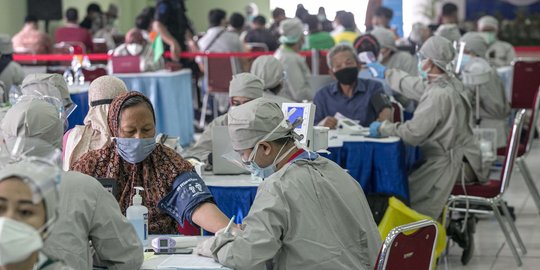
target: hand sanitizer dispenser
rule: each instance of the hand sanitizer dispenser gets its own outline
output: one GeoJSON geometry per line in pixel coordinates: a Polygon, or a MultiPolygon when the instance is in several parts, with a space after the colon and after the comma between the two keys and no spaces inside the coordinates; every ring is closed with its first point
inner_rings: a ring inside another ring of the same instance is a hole
{"type": "Polygon", "coordinates": [[[144,247],[148,247],[148,209],[142,205],[142,198],[138,192],[145,190],[141,187],[135,187],[136,193],[133,197],[131,206],[127,208],[126,213],[126,217],[128,221],[132,224],[136,232],[144,247]]]}

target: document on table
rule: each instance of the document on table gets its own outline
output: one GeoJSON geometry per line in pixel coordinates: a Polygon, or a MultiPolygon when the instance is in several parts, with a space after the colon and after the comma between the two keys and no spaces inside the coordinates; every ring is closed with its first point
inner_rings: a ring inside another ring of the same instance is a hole
{"type": "Polygon", "coordinates": [[[230,269],[215,262],[213,258],[209,258],[196,255],[192,254],[193,255],[172,255],[170,256],[158,265],[157,269],[230,269]]]}

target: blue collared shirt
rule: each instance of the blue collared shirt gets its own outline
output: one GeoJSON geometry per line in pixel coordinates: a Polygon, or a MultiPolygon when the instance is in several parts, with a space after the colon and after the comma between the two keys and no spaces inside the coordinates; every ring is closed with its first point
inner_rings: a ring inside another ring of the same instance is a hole
{"type": "Polygon", "coordinates": [[[391,108],[388,98],[384,93],[383,87],[381,83],[374,80],[366,79],[358,79],[356,86],[351,97],[346,96],[340,89],[338,82],[333,83],[324,87],[317,92],[314,98],[314,104],[316,105],[315,124],[317,124],[327,116],[333,116],[338,112],[348,118],[359,121],[360,125],[366,127],[376,120],[380,112],[387,107],[391,108]]]}

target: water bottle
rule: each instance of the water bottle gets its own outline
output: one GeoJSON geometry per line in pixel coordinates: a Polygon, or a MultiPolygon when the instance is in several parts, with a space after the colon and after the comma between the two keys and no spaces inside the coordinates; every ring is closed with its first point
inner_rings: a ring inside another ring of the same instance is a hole
{"type": "Polygon", "coordinates": [[[84,85],[85,79],[85,77],[82,71],[82,68],[78,68],[76,72],[76,75],[75,76],[78,84],[80,85],[84,85]]]}
{"type": "Polygon", "coordinates": [[[91,63],[87,55],[86,54],[83,58],[82,63],[82,67],[85,68],[89,68],[91,67],[91,63]]]}
{"type": "Polygon", "coordinates": [[[73,85],[74,81],[74,79],[71,69],[67,68],[69,69],[66,69],[63,75],[63,77],[65,81],[68,85],[73,85]]]}
{"type": "Polygon", "coordinates": [[[148,209],[142,205],[142,198],[139,194],[140,191],[145,190],[141,187],[134,187],[137,193],[133,197],[133,204],[127,208],[126,212],[126,216],[127,220],[131,223],[135,230],[137,235],[141,241],[144,249],[148,246],[148,209]]]}

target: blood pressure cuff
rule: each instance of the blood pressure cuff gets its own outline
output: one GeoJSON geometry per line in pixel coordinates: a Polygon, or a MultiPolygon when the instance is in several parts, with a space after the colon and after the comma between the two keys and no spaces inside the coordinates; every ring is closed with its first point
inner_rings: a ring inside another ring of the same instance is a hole
{"type": "Polygon", "coordinates": [[[381,92],[379,93],[375,93],[371,98],[371,100],[370,100],[373,107],[377,113],[378,115],[383,109],[388,108],[392,108],[392,106],[389,97],[385,94],[381,92]]]}
{"type": "Polygon", "coordinates": [[[195,171],[190,171],[178,175],[174,181],[172,191],[165,196],[158,204],[159,209],[173,218],[184,228],[184,220],[187,220],[190,224],[195,225],[192,220],[192,215],[197,207],[206,202],[215,203],[214,199],[205,183],[195,171]]]}

